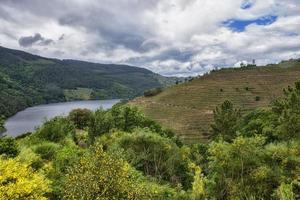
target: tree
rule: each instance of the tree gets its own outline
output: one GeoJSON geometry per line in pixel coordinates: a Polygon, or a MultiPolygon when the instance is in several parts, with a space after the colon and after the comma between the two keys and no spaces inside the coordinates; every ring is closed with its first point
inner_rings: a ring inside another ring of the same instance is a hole
{"type": "Polygon", "coordinates": [[[53,142],[59,142],[68,136],[72,135],[73,137],[75,134],[75,128],[73,124],[68,120],[65,118],[60,117],[56,117],[52,119],[44,123],[44,124],[37,132],[37,137],[41,138],[39,139],[47,140],[53,142]]]}
{"type": "Polygon", "coordinates": [[[102,109],[98,109],[91,117],[91,118],[88,130],[89,143],[92,144],[94,143],[96,137],[97,137],[104,134],[109,132],[111,128],[113,128],[112,120],[111,115],[108,114],[107,111],[106,111],[102,109]]]}
{"type": "Polygon", "coordinates": [[[272,105],[272,110],[278,118],[276,132],[277,136],[279,139],[283,139],[288,141],[292,138],[300,138],[300,85],[300,81],[295,83],[295,88],[289,87],[286,89],[284,89],[284,97],[275,101],[272,105]]]}
{"type": "Polygon", "coordinates": [[[0,116],[0,133],[4,132],[5,130],[5,125],[4,127],[5,121],[5,120],[4,116],[0,116]]]}
{"type": "Polygon", "coordinates": [[[75,109],[70,112],[69,114],[69,118],[74,124],[76,128],[82,129],[88,126],[89,122],[91,118],[92,113],[91,110],[87,109],[82,109],[78,108],[80,109],[75,109]]]}
{"type": "Polygon", "coordinates": [[[44,176],[37,172],[35,172],[27,165],[20,162],[15,159],[6,159],[0,158],[0,163],[1,161],[0,168],[0,199],[5,199],[9,200],[18,199],[35,199],[46,200],[46,193],[50,191],[50,181],[45,178],[44,176]]]}
{"type": "Polygon", "coordinates": [[[16,157],[19,153],[18,147],[16,142],[13,138],[9,137],[4,137],[0,138],[0,155],[4,154],[5,156],[10,157],[16,157]]]}
{"type": "Polygon", "coordinates": [[[148,123],[145,123],[146,119],[142,113],[135,107],[127,105],[116,105],[111,109],[107,111],[106,111],[102,109],[97,110],[92,116],[89,127],[89,138],[91,143],[93,143],[96,137],[104,134],[110,132],[110,130],[115,129],[128,132],[132,132],[135,128],[139,127],[143,127],[148,123]]]}
{"type": "Polygon", "coordinates": [[[247,199],[251,198],[258,199],[269,199],[274,190],[279,183],[280,178],[276,176],[277,170],[273,170],[266,162],[265,152],[264,148],[265,138],[256,136],[258,137],[251,137],[247,138],[243,137],[238,137],[231,143],[220,141],[211,143],[209,150],[209,170],[210,172],[208,176],[209,182],[208,190],[211,197],[215,197],[218,199],[247,199]]]}
{"type": "Polygon", "coordinates": [[[236,136],[236,132],[238,129],[241,117],[241,113],[240,109],[235,109],[233,105],[230,101],[226,100],[226,101],[214,110],[214,124],[211,125],[212,130],[213,134],[213,137],[220,137],[224,139],[226,141],[230,141],[236,136]]]}

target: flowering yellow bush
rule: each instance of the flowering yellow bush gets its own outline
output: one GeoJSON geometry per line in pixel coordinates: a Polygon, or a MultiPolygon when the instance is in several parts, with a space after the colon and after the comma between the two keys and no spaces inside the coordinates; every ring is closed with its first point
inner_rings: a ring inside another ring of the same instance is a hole
{"type": "Polygon", "coordinates": [[[101,146],[96,146],[94,151],[82,157],[77,165],[76,165],[68,171],[66,183],[64,190],[63,199],[107,199],[111,200],[116,199],[140,199],[144,194],[143,188],[139,187],[133,179],[132,181],[131,173],[131,169],[129,165],[125,162],[119,159],[114,158],[110,156],[104,152],[101,146]]]}
{"type": "Polygon", "coordinates": [[[43,195],[47,192],[50,192],[49,186],[50,182],[37,172],[35,172],[27,165],[22,163],[15,159],[6,159],[0,158],[0,199],[6,200],[25,199],[32,199],[37,200],[48,199],[43,195]]]}
{"type": "Polygon", "coordinates": [[[203,175],[202,177],[202,172],[201,168],[193,163],[190,163],[189,166],[192,171],[194,171],[194,180],[192,184],[192,193],[191,195],[193,199],[198,199],[204,196],[205,194],[205,181],[203,175]]]}

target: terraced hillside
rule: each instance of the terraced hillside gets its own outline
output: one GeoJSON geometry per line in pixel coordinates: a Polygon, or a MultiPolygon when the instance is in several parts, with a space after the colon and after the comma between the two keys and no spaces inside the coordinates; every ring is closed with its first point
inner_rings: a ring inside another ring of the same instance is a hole
{"type": "Polygon", "coordinates": [[[274,98],[282,95],[282,89],[289,85],[293,85],[295,81],[300,80],[300,60],[284,61],[277,65],[270,65],[263,67],[255,67],[235,68],[219,70],[186,83],[175,86],[167,89],[158,95],[153,97],[140,97],[135,99],[131,103],[138,106],[144,111],[146,115],[156,120],[165,126],[173,130],[187,142],[192,142],[198,140],[204,141],[208,139],[210,134],[210,125],[212,121],[213,113],[214,108],[225,100],[231,100],[237,106],[241,107],[244,113],[254,108],[268,105],[274,98]]]}

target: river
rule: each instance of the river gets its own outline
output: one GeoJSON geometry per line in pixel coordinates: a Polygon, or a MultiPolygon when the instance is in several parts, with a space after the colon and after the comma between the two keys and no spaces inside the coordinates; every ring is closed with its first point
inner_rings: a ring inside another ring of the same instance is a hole
{"type": "Polygon", "coordinates": [[[35,130],[39,126],[43,124],[46,119],[50,119],[56,116],[66,116],[72,110],[78,108],[86,108],[94,111],[95,110],[101,107],[104,109],[108,109],[121,100],[89,100],[85,101],[77,101],[58,103],[40,105],[28,108],[24,110],[19,112],[13,116],[7,119],[5,126],[7,131],[3,134],[14,137],[22,134],[27,132],[31,132],[35,130]]]}

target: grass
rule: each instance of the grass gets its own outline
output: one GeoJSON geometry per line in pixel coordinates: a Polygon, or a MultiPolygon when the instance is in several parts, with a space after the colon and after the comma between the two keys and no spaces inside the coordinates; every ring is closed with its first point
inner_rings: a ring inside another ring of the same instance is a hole
{"type": "Polygon", "coordinates": [[[213,117],[213,109],[226,100],[229,100],[242,109],[244,114],[258,107],[265,107],[274,99],[282,95],[282,90],[300,79],[300,61],[286,61],[277,65],[270,65],[263,67],[256,67],[235,69],[233,68],[220,70],[185,83],[171,87],[158,95],[153,97],[139,97],[130,102],[130,103],[138,106],[149,117],[159,122],[164,126],[173,130],[187,143],[192,143],[195,141],[205,141],[209,140],[210,132],[210,127],[213,117]]]}
{"type": "Polygon", "coordinates": [[[91,99],[91,97],[92,89],[86,88],[78,88],[74,89],[66,89],[64,90],[64,94],[66,98],[68,101],[71,100],[87,100],[91,99]]]}

